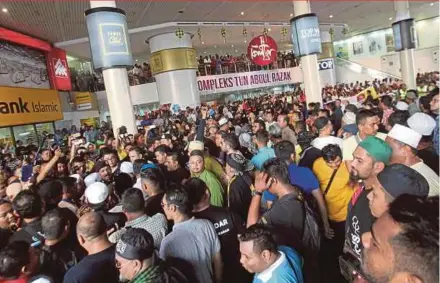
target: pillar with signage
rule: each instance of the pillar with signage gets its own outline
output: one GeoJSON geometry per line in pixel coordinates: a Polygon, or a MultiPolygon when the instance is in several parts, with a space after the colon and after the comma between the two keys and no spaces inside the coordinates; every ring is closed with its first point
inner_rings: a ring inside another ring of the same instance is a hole
{"type": "Polygon", "coordinates": [[[303,72],[305,92],[307,103],[314,102],[319,102],[322,106],[321,86],[318,65],[317,54],[321,53],[322,49],[320,32],[317,15],[310,13],[310,5],[308,1],[293,1],[294,11],[295,17],[291,19],[292,33],[291,35],[294,48],[294,55],[301,58],[301,67],[303,72]]]}
{"type": "Polygon", "coordinates": [[[103,73],[103,77],[112,121],[113,130],[115,134],[120,126],[126,126],[128,133],[137,133],[134,112],[130,97],[128,76],[126,67],[133,65],[130,43],[128,32],[126,16],[123,10],[116,8],[115,1],[90,1],[91,8],[85,12],[86,20],[90,43],[94,69],[101,69],[103,73]]]}
{"type": "Polygon", "coordinates": [[[322,88],[328,85],[336,85],[336,76],[334,56],[334,51],[332,39],[331,34],[327,31],[321,31],[322,51],[319,56],[318,65],[321,86],[322,88]]]}
{"type": "Polygon", "coordinates": [[[408,89],[417,89],[416,80],[416,72],[414,60],[414,48],[416,48],[416,33],[414,23],[414,19],[410,18],[409,6],[408,1],[395,1],[394,4],[396,12],[396,21],[392,25],[393,35],[394,37],[395,51],[399,52],[402,77],[403,82],[406,84],[408,89]]]}
{"type": "Polygon", "coordinates": [[[198,92],[196,71],[197,67],[196,50],[192,47],[191,34],[178,30],[179,34],[173,33],[167,33],[156,35],[148,39],[151,52],[150,64],[152,73],[156,81],[160,104],[172,104],[172,109],[183,108],[188,106],[193,107],[200,105],[200,96],[198,92]]]}

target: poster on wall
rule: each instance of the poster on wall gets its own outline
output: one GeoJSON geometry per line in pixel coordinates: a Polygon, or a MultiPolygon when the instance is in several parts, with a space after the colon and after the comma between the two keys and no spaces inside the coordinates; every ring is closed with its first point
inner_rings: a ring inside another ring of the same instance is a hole
{"type": "Polygon", "coordinates": [[[363,42],[361,41],[356,41],[358,42],[353,42],[353,55],[358,55],[363,54],[363,42]]]}
{"type": "Polygon", "coordinates": [[[0,40],[0,85],[6,86],[49,89],[50,87],[47,70],[46,61],[44,53],[37,50],[9,43],[3,40],[0,40]]]}
{"type": "Polygon", "coordinates": [[[335,45],[335,54],[337,58],[346,59],[347,61],[349,57],[348,48],[348,44],[345,42],[343,42],[343,43],[335,45]]]}
{"type": "Polygon", "coordinates": [[[394,38],[392,34],[386,34],[385,37],[386,47],[386,51],[387,53],[395,51],[394,50],[394,38]]]}

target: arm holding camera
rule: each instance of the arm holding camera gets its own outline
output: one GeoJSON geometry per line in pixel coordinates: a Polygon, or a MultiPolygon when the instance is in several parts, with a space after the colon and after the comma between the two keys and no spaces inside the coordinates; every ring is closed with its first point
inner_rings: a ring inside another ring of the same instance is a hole
{"type": "Polygon", "coordinates": [[[59,159],[63,154],[60,148],[57,148],[52,158],[48,163],[41,167],[40,173],[38,175],[36,179],[36,183],[35,185],[39,184],[41,181],[45,179],[48,174],[56,164],[59,159]]]}

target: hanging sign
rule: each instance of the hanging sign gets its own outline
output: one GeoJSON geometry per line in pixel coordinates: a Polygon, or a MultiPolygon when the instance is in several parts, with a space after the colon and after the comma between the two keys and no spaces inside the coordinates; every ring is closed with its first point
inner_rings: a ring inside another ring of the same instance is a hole
{"type": "Polygon", "coordinates": [[[256,37],[251,40],[248,46],[247,54],[249,59],[255,64],[261,66],[265,66],[271,63],[276,60],[277,54],[277,45],[275,41],[272,37],[265,35],[261,35],[256,37]]]}

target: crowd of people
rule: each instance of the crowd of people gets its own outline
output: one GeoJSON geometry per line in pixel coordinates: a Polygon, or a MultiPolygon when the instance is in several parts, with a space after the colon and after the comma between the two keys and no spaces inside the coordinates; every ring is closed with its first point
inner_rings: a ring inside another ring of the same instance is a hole
{"type": "Polygon", "coordinates": [[[159,111],[138,120],[138,133],[128,133],[123,126],[114,133],[106,123],[100,128],[87,126],[59,134],[39,146],[1,147],[0,196],[0,283],[52,282],[75,283],[149,282],[234,283],[401,282],[439,283],[439,88],[430,88],[423,92],[398,87],[398,95],[367,96],[363,101],[352,102],[344,98],[343,86],[326,90],[325,104],[313,103],[306,104],[304,95],[270,95],[220,105],[174,110],[165,105],[159,111]]]}

